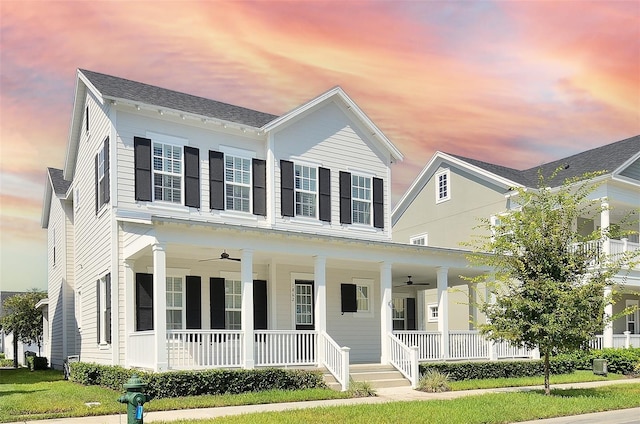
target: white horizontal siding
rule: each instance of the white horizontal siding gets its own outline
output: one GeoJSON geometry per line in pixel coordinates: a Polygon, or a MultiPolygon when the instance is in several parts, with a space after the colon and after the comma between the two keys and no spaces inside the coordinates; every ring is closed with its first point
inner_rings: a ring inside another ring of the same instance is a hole
{"type": "Polygon", "coordinates": [[[63,356],[63,333],[64,327],[63,312],[63,299],[62,290],[63,284],[65,263],[66,259],[63,255],[63,247],[65,243],[65,236],[64,213],[60,200],[54,195],[51,200],[51,204],[49,216],[48,237],[48,292],[49,304],[48,308],[49,324],[49,361],[52,367],[59,368],[62,366],[63,356]],[[55,248],[55,265],[54,262],[54,246],[55,248]]]}

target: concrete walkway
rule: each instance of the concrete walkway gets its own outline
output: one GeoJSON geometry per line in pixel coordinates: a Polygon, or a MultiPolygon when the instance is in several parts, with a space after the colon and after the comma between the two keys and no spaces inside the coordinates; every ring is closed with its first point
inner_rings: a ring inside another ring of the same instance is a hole
{"type": "MultiPolygon", "coordinates": [[[[426,393],[413,390],[409,387],[377,389],[377,397],[346,399],[341,399],[300,402],[209,408],[182,410],[147,412],[144,417],[145,423],[183,419],[202,419],[250,413],[292,410],[297,409],[363,404],[375,404],[398,401],[441,400],[453,399],[467,396],[493,393],[535,390],[541,389],[543,386],[531,386],[527,387],[490,389],[458,391],[439,393],[426,393]]],[[[625,424],[640,423],[640,408],[624,410],[532,421],[527,423],[544,424],[625,424]]],[[[10,424],[36,423],[45,424],[126,424],[127,420],[123,404],[123,414],[119,415],[41,420],[15,422],[10,424]]],[[[580,388],[588,388],[616,384],[639,383],[637,379],[564,384],[553,385],[553,389],[580,388]]]]}

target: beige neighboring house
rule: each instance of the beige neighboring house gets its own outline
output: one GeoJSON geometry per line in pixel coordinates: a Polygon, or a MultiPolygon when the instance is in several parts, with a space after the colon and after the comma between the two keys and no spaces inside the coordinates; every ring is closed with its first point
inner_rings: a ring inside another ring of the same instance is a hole
{"type": "MultiPolygon", "coordinates": [[[[587,172],[605,171],[604,175],[597,177],[602,183],[590,196],[596,206],[606,206],[595,220],[583,219],[579,226],[588,232],[613,225],[620,225],[620,219],[630,213],[640,211],[640,135],[525,170],[518,170],[449,153],[436,152],[392,211],[393,240],[398,243],[453,248],[460,247],[460,243],[470,241],[471,234],[477,234],[478,217],[493,220],[517,205],[513,200],[514,187],[537,187],[539,170],[545,176],[549,176],[558,168],[562,169],[551,183],[561,184],[566,178],[582,175],[587,172]]],[[[640,335],[639,314],[637,312],[615,322],[597,341],[596,345],[621,346],[627,343],[640,347],[640,335]]],[[[627,239],[603,241],[603,250],[613,253],[639,249],[638,233],[640,229],[637,218],[628,229],[636,232],[627,239]]],[[[640,292],[640,267],[625,272],[627,288],[640,292]]],[[[612,307],[614,313],[621,311],[623,307],[638,305],[638,296],[628,296],[612,307]]],[[[427,288],[425,297],[435,299],[435,290],[427,288]]],[[[621,274],[616,282],[622,282],[621,274]]]]}
{"type": "MultiPolygon", "coordinates": [[[[345,389],[351,363],[391,364],[415,385],[418,360],[489,357],[488,345],[466,325],[459,334],[449,333],[449,288],[468,286],[460,275],[473,276],[488,270],[469,268],[463,249],[427,247],[392,242],[391,209],[391,168],[403,155],[341,88],[334,88],[279,116],[92,71],[77,70],[73,111],[64,167],[48,169],[42,219],[48,235],[48,300],[46,308],[51,364],[58,369],[66,357],[78,354],[81,361],[165,371],[180,369],[318,366],[327,368],[345,389]],[[434,285],[439,311],[426,305],[422,281],[434,285]],[[437,331],[426,333],[427,321],[436,323],[437,331]],[[411,275],[417,285],[407,284],[411,275]]],[[[507,356],[528,356],[529,352],[505,350],[507,356]]],[[[468,317],[468,308],[458,313],[468,317]]]]}

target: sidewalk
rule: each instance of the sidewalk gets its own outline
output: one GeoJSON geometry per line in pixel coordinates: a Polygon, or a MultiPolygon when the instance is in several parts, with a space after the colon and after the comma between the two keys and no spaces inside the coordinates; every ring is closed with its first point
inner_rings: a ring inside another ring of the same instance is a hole
{"type": "MultiPolygon", "coordinates": [[[[542,388],[542,386],[530,386],[526,387],[489,389],[433,393],[426,393],[413,390],[409,387],[377,389],[377,397],[299,402],[238,406],[167,411],[147,412],[144,417],[145,423],[183,419],[201,419],[260,412],[277,412],[297,409],[364,404],[373,404],[400,401],[451,399],[481,394],[533,390],[542,388]]],[[[623,424],[640,423],[640,408],[635,408],[630,410],[616,411],[578,416],[556,418],[528,422],[539,424],[618,423],[623,424]],[[616,421],[608,418],[614,414],[622,416],[621,420],[616,421]],[[627,416],[637,418],[632,422],[627,416]]],[[[42,424],[119,424],[126,423],[127,419],[123,405],[123,414],[117,415],[71,418],[66,418],[8,423],[13,424],[35,423],[42,424]]],[[[638,383],[637,379],[564,384],[553,385],[553,389],[566,388],[586,388],[617,384],[638,383]]]]}

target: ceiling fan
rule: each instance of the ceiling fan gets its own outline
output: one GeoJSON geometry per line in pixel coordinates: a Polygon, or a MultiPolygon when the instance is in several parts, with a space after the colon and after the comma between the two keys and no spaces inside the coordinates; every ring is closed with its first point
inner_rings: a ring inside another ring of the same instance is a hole
{"type": "Polygon", "coordinates": [[[230,257],[230,255],[224,250],[220,255],[220,257],[218,258],[211,258],[207,259],[199,260],[199,262],[209,261],[218,260],[222,260],[241,261],[241,259],[239,258],[230,257]]]}
{"type": "Polygon", "coordinates": [[[420,285],[427,286],[431,284],[428,282],[420,283],[416,283],[412,280],[412,276],[409,275],[407,281],[403,284],[409,286],[415,286],[420,285]]]}

